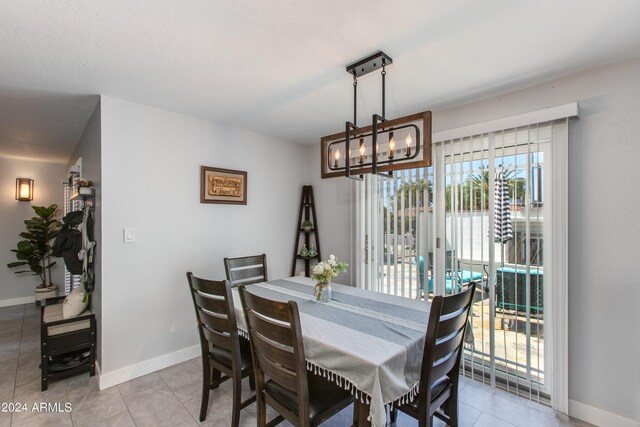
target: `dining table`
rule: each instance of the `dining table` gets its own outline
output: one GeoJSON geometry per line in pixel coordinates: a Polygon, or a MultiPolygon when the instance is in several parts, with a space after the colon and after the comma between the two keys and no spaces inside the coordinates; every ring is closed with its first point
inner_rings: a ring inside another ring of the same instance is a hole
{"type": "MultiPolygon", "coordinates": [[[[352,393],[358,402],[359,420],[358,425],[380,427],[387,424],[386,405],[395,401],[408,402],[417,396],[430,303],[371,291],[354,287],[331,283],[332,297],[330,302],[316,302],[313,295],[315,281],[306,277],[296,276],[247,285],[246,289],[254,294],[277,301],[295,301],[299,309],[307,370],[324,377],[352,393]]],[[[248,339],[246,323],[238,291],[234,287],[233,296],[239,333],[248,339]]]]}

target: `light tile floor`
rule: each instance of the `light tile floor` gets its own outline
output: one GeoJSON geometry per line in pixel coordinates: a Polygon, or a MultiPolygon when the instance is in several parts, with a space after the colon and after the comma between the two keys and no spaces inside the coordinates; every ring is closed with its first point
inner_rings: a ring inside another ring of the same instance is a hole
{"type": "MultiPolygon", "coordinates": [[[[39,310],[33,305],[0,308],[0,402],[26,404],[27,412],[0,412],[0,427],[13,426],[112,426],[116,427],[137,426],[228,426],[231,420],[231,384],[227,381],[218,389],[212,390],[207,419],[202,423],[198,423],[201,387],[201,367],[199,357],[99,392],[95,376],[91,378],[86,374],[50,383],[48,392],[40,392],[39,367],[39,310]],[[33,404],[42,402],[71,404],[71,412],[45,412],[33,411],[33,404]]],[[[464,378],[461,383],[459,412],[462,426],[524,427],[535,426],[588,426],[589,424],[557,414],[547,408],[464,378]]],[[[351,425],[352,409],[348,408],[326,422],[325,426],[344,427],[351,425]]],[[[256,409],[254,404],[241,412],[241,426],[256,426],[256,409]]],[[[397,426],[405,427],[418,425],[416,421],[400,413],[397,426]]],[[[249,391],[248,384],[244,384],[243,399],[249,391]]],[[[445,425],[437,419],[436,426],[445,425]]],[[[268,420],[275,414],[269,411],[268,420]]]]}

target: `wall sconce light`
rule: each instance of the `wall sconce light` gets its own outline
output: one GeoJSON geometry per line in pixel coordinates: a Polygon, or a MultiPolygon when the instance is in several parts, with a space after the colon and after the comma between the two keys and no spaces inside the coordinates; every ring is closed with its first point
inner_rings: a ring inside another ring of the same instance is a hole
{"type": "Polygon", "coordinates": [[[16,200],[21,201],[32,201],[33,199],[34,180],[27,178],[16,178],[16,192],[15,196],[16,200]]]}
{"type": "Polygon", "coordinates": [[[346,67],[346,71],[353,76],[354,100],[354,115],[353,122],[346,121],[344,132],[326,136],[321,138],[321,178],[346,177],[360,180],[364,174],[376,174],[389,178],[393,171],[431,166],[431,140],[432,136],[431,123],[431,111],[426,111],[404,117],[388,120],[385,116],[385,86],[386,66],[393,62],[391,58],[383,52],[378,52],[346,67]],[[373,114],[371,125],[363,127],[356,126],[357,110],[357,78],[367,74],[382,67],[382,115],[373,114]],[[340,152],[346,153],[341,160],[340,152]],[[356,150],[352,158],[352,149],[356,150]]]}

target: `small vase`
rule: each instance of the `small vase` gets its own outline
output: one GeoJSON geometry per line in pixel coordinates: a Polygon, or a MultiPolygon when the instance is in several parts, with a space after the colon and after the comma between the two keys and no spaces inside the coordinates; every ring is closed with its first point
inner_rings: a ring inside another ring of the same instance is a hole
{"type": "Polygon", "coordinates": [[[315,301],[320,302],[326,303],[331,301],[331,285],[328,283],[317,283],[314,288],[314,297],[315,301]]]}

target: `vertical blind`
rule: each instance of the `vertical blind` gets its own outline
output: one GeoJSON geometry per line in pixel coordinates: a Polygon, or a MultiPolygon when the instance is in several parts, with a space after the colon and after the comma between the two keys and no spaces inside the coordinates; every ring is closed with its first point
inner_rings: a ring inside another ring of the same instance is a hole
{"type": "Polygon", "coordinates": [[[359,234],[364,244],[364,266],[357,283],[362,287],[404,297],[428,300],[435,294],[449,294],[458,292],[471,281],[478,287],[465,343],[464,371],[472,377],[495,384],[536,401],[549,404],[550,387],[547,381],[550,361],[549,346],[545,347],[544,330],[550,327],[548,315],[545,319],[545,307],[549,307],[550,293],[545,291],[550,282],[544,275],[544,256],[550,209],[548,166],[554,132],[566,127],[566,120],[558,120],[437,142],[433,147],[434,167],[393,172],[391,178],[367,175],[359,187],[359,198],[362,208],[359,234]],[[494,243],[494,188],[496,171],[504,175],[511,203],[510,210],[514,237],[503,243],[494,243]]]}

